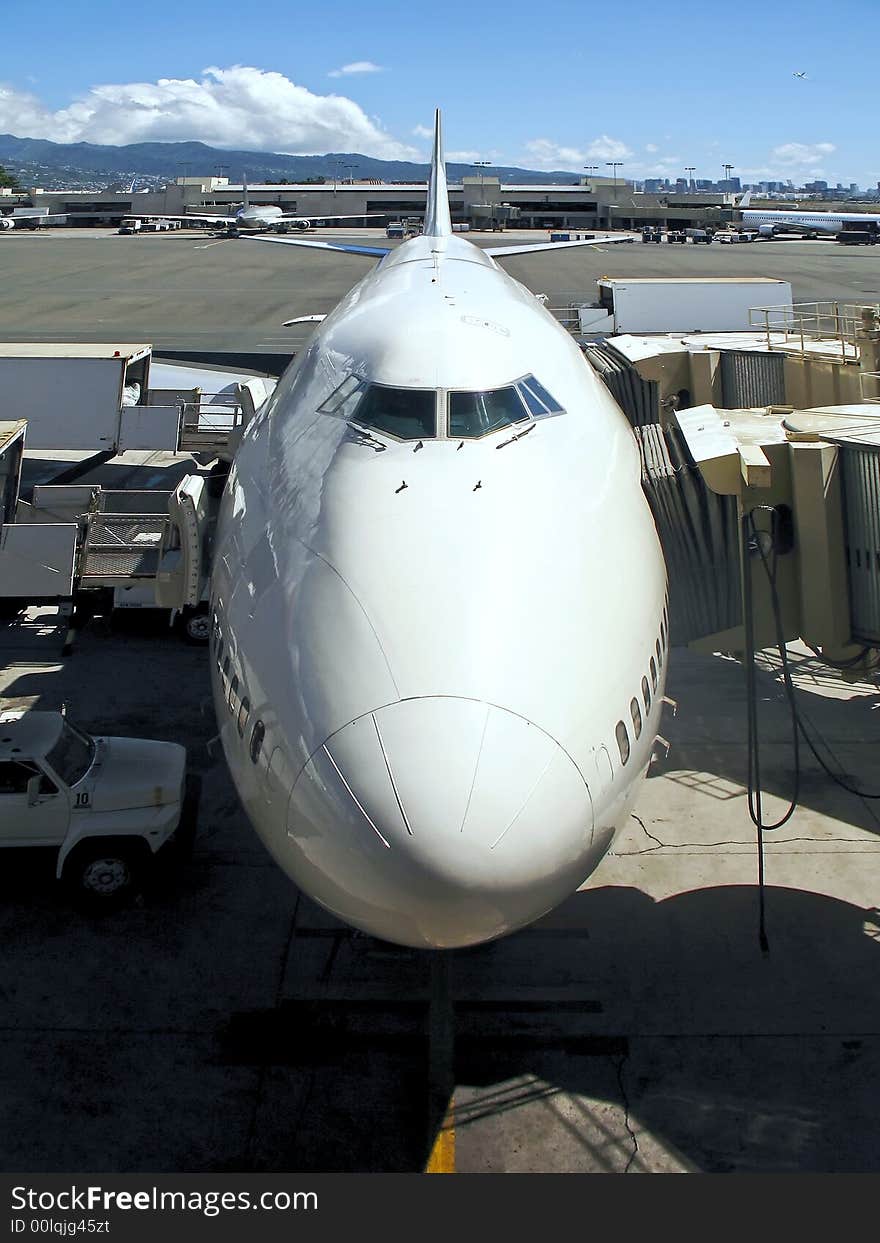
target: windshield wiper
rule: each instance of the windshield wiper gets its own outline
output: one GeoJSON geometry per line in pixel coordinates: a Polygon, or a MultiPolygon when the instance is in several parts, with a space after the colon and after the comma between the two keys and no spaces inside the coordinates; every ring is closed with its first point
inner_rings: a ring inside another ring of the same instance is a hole
{"type": "Polygon", "coordinates": [[[354,440],[358,443],[374,448],[377,452],[386,450],[388,446],[382,442],[368,431],[358,428],[350,428],[354,440]]]}
{"type": "Polygon", "coordinates": [[[529,426],[522,431],[515,434],[506,440],[496,445],[496,449],[500,449],[519,440],[530,433],[536,427],[536,423],[532,422],[529,426]]]}

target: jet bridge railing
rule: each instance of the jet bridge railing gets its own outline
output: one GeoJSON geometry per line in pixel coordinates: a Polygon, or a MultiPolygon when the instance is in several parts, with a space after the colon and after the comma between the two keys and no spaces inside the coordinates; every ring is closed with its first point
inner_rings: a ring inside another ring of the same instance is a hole
{"type": "Polygon", "coordinates": [[[240,432],[247,420],[245,407],[239,395],[223,394],[202,394],[198,401],[181,402],[181,414],[179,444],[179,452],[200,453],[216,455],[225,451],[234,435],[240,432]]]}
{"type": "Polygon", "coordinates": [[[859,343],[863,336],[867,320],[877,316],[878,305],[854,304],[828,300],[752,308],[749,312],[750,326],[759,330],[764,336],[767,349],[798,354],[802,357],[815,354],[817,341],[830,347],[830,356],[838,358],[843,362],[857,362],[860,355],[859,343]]]}
{"type": "Polygon", "coordinates": [[[537,294],[536,298],[555,319],[573,336],[579,336],[581,331],[581,321],[578,309],[590,303],[588,295],[582,292],[570,291],[554,291],[549,294],[537,294]]]}

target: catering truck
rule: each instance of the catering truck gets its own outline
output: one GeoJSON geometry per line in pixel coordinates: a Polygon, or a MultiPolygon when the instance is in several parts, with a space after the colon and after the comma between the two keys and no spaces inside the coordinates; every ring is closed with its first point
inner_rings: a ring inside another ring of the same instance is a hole
{"type": "Polygon", "coordinates": [[[186,775],[186,749],[177,744],[152,740],[91,735],[71,722],[63,713],[50,711],[0,712],[0,849],[41,849],[55,853],[55,876],[80,904],[92,909],[113,909],[133,895],[160,861],[188,851],[195,834],[199,790],[197,779],[186,775]]]}
{"type": "Polygon", "coordinates": [[[580,335],[714,331],[747,331],[756,327],[750,316],[750,309],[758,307],[779,308],[773,322],[781,322],[780,315],[792,309],[792,292],[790,283],[772,278],[761,277],[681,278],[603,277],[597,281],[599,296],[597,302],[577,306],[580,335]]]}

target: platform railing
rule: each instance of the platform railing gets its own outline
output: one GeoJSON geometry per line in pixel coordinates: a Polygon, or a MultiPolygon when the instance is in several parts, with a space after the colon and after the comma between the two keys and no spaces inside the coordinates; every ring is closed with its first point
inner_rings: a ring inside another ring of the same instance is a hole
{"type": "Polygon", "coordinates": [[[845,362],[857,362],[859,357],[859,339],[865,323],[865,313],[877,314],[877,304],[856,304],[828,300],[785,305],[750,308],[749,325],[762,333],[768,350],[796,351],[804,356],[810,352],[811,344],[818,340],[833,343],[835,355],[845,362]]]}

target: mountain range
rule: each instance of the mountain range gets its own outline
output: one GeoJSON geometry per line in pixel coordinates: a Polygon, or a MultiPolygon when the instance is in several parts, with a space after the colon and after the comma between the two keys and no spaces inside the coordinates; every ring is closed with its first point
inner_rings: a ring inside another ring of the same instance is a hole
{"type": "MultiPolygon", "coordinates": [[[[245,174],[251,181],[276,181],[284,178],[295,183],[312,178],[378,179],[387,182],[426,181],[429,164],[382,160],[355,153],[329,153],[322,155],[303,155],[219,149],[199,142],[149,142],[119,146],[84,143],[67,144],[0,134],[0,163],[27,184],[27,171],[35,168],[84,174],[101,178],[144,176],[172,180],[179,175],[198,176],[217,175],[219,170],[235,183],[245,174]]],[[[565,171],[548,172],[493,165],[485,175],[526,183],[578,184],[579,175],[565,171]]],[[[447,174],[454,179],[477,174],[474,164],[447,163],[447,174]]]]}

